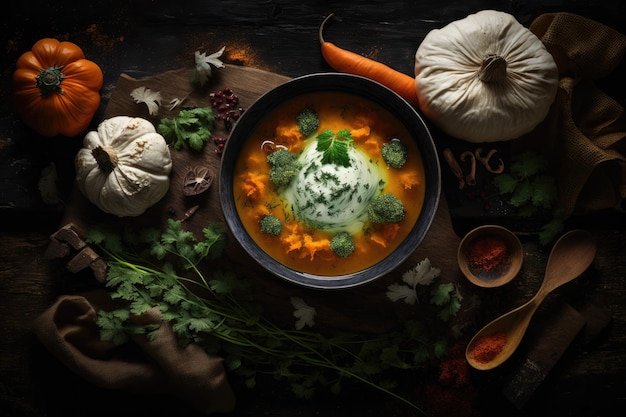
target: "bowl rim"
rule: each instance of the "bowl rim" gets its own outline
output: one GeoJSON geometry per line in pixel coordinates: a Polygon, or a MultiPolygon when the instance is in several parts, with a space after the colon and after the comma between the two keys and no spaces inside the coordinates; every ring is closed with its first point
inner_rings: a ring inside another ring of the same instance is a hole
{"type": "Polygon", "coordinates": [[[377,82],[361,76],[343,73],[327,72],[319,72],[305,75],[291,79],[271,89],[260,96],[251,104],[233,126],[222,152],[218,179],[220,204],[226,222],[233,235],[238,231],[237,241],[265,270],[287,281],[304,287],[322,289],[337,289],[355,287],[372,281],[394,270],[411,255],[423,240],[432,224],[439,205],[441,190],[441,169],[436,147],[430,131],[421,114],[404,99],[387,87],[377,82]],[[316,92],[335,91],[353,94],[377,103],[392,113],[411,133],[419,148],[427,177],[423,208],[409,235],[401,242],[393,254],[405,249],[399,256],[388,256],[380,262],[365,269],[348,274],[333,276],[322,276],[294,270],[283,265],[267,254],[253,241],[240,220],[235,205],[232,188],[232,173],[236,160],[236,147],[248,137],[239,131],[248,132],[257,126],[263,116],[276,108],[283,101],[283,96],[296,89],[299,91],[294,97],[316,92]],[[238,134],[240,138],[238,143],[233,140],[238,134]],[[321,78],[324,83],[323,87],[318,84],[321,78]]]}
{"type": "Polygon", "coordinates": [[[523,247],[520,240],[516,234],[509,229],[500,225],[487,224],[476,227],[465,234],[459,244],[457,252],[457,260],[459,268],[468,281],[480,287],[487,288],[496,288],[504,285],[512,281],[520,272],[523,262],[523,247]],[[511,264],[509,270],[504,274],[496,278],[490,279],[485,279],[480,277],[473,273],[469,267],[467,260],[467,252],[468,246],[478,238],[487,235],[496,235],[505,239],[508,247],[514,251],[511,257],[511,264]]]}

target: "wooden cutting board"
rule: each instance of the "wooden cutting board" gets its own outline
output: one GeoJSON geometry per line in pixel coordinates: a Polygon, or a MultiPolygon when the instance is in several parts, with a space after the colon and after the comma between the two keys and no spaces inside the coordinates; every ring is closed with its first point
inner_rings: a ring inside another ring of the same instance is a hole
{"type": "MultiPolygon", "coordinates": [[[[400,282],[402,273],[425,258],[429,258],[433,266],[441,269],[442,278],[448,281],[457,281],[460,276],[456,261],[456,251],[460,238],[455,234],[446,202],[443,196],[431,228],[421,245],[397,270],[379,280],[356,288],[340,290],[319,290],[303,288],[284,281],[268,273],[246,254],[242,247],[231,237],[223,262],[230,268],[254,281],[260,301],[272,316],[293,323],[292,308],[288,298],[298,296],[317,309],[319,324],[357,331],[380,331],[397,324],[402,315],[415,314],[418,310],[390,303],[385,294],[387,286],[393,282],[400,282]]],[[[280,75],[256,69],[227,65],[226,68],[216,71],[208,91],[204,94],[193,92],[190,83],[192,70],[182,69],[138,79],[122,74],[112,92],[104,118],[120,115],[143,117],[157,125],[160,119],[176,117],[180,108],[168,111],[170,99],[186,97],[182,106],[210,106],[210,93],[229,87],[239,98],[241,107],[247,108],[264,92],[290,79],[280,75]],[[158,116],[149,116],[146,105],[136,103],[130,95],[131,91],[142,86],[161,93],[162,105],[158,116]]],[[[185,221],[184,225],[201,237],[201,229],[211,222],[224,222],[218,195],[217,179],[209,190],[197,196],[185,197],[182,192],[182,181],[187,168],[196,165],[210,166],[218,176],[220,160],[216,145],[211,141],[200,154],[188,150],[178,151],[172,150],[173,166],[170,189],[164,199],[137,218],[119,219],[103,213],[84,198],[75,187],[65,211],[63,224],[72,223],[82,230],[87,230],[90,224],[105,222],[111,224],[160,227],[164,225],[167,218],[182,218],[187,210],[197,206],[197,211],[185,221]]],[[[213,137],[228,137],[228,131],[219,123],[213,137]]]]}

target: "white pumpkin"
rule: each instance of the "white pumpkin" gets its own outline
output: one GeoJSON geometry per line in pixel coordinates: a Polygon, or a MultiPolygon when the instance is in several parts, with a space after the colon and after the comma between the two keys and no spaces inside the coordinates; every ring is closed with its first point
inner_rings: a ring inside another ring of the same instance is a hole
{"type": "Polygon", "coordinates": [[[529,132],[545,119],[555,98],[559,79],[556,63],[539,38],[521,24],[510,14],[493,10],[483,10],[428,33],[418,48],[415,58],[415,80],[420,109],[428,119],[450,136],[473,143],[503,141],[517,138],[529,132]]]}
{"type": "Polygon", "coordinates": [[[96,131],[88,132],[83,141],[83,147],[78,151],[75,160],[77,186],[87,199],[103,211],[121,217],[131,217],[139,215],[163,198],[169,189],[169,177],[172,167],[171,155],[165,139],[157,133],[152,123],[144,119],[124,116],[118,116],[102,121],[96,131]]]}

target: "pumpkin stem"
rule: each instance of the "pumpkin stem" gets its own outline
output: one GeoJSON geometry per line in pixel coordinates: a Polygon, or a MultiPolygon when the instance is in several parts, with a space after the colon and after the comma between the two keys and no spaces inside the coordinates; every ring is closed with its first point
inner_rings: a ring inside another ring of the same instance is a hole
{"type": "Polygon", "coordinates": [[[484,82],[497,82],[502,80],[506,77],[507,69],[507,64],[506,60],[502,57],[497,55],[489,55],[483,60],[481,68],[478,75],[480,80],[484,82]]]}
{"type": "Polygon", "coordinates": [[[118,163],[118,159],[117,155],[115,151],[112,147],[108,146],[103,147],[99,146],[94,148],[91,152],[97,163],[100,170],[107,174],[111,173],[118,163]]]}
{"type": "Polygon", "coordinates": [[[41,97],[48,97],[55,93],[64,94],[64,92],[61,87],[61,83],[65,76],[62,72],[63,66],[58,66],[54,65],[49,68],[41,69],[36,78],[36,87],[40,89],[41,97]]]}

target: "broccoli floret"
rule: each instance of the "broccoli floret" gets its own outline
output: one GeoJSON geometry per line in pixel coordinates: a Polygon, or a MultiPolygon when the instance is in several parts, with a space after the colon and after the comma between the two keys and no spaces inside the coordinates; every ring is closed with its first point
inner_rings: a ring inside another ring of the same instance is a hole
{"type": "Polygon", "coordinates": [[[407,150],[405,146],[398,140],[392,140],[391,142],[385,143],[382,147],[382,156],[385,162],[391,167],[396,168],[400,168],[406,163],[407,159],[407,150]]]}
{"type": "Polygon", "coordinates": [[[307,137],[316,132],[320,124],[320,121],[316,112],[310,108],[306,108],[298,113],[296,117],[298,128],[303,135],[307,137]]]}
{"type": "Polygon", "coordinates": [[[349,233],[345,232],[339,232],[333,236],[330,242],[330,247],[333,252],[340,257],[345,258],[351,255],[355,249],[355,244],[353,238],[349,233]]]}
{"type": "Polygon", "coordinates": [[[274,236],[278,236],[282,231],[282,224],[281,220],[272,214],[263,216],[259,222],[260,228],[262,233],[274,236]]]}
{"type": "Polygon", "coordinates": [[[266,157],[267,161],[271,166],[269,173],[270,180],[275,186],[280,187],[289,185],[293,178],[298,175],[301,168],[300,164],[297,160],[297,155],[290,153],[286,148],[282,148],[274,152],[273,152],[266,157]]]}
{"type": "Polygon", "coordinates": [[[295,154],[293,154],[283,147],[282,147],[277,150],[267,155],[266,159],[269,164],[273,166],[287,166],[292,164],[296,162],[297,158],[295,154]]]}
{"type": "Polygon", "coordinates": [[[367,210],[369,220],[373,223],[397,223],[403,220],[406,212],[402,201],[390,193],[386,193],[373,197],[370,201],[367,210]]]}

